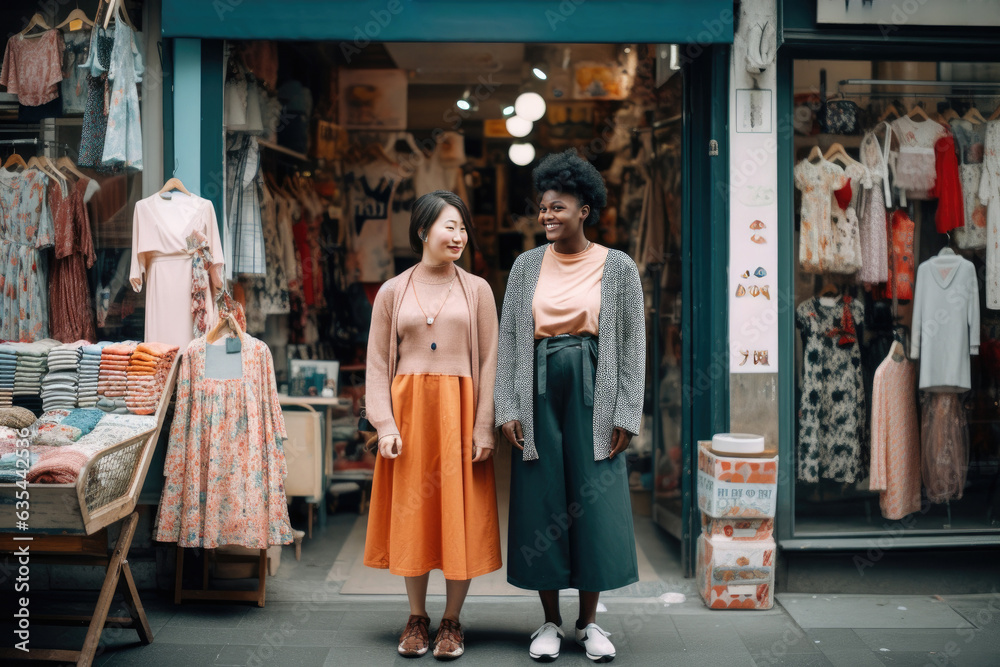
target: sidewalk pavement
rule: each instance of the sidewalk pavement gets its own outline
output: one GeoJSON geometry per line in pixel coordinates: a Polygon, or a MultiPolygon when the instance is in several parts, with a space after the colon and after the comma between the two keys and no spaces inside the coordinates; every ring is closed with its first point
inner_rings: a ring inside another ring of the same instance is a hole
{"type": "MultiPolygon", "coordinates": [[[[960,596],[941,599],[923,596],[845,596],[784,594],[772,611],[723,612],[707,610],[698,598],[668,604],[654,598],[610,598],[597,619],[617,648],[615,664],[684,666],[781,665],[861,667],[887,665],[916,666],[972,665],[1000,665],[1000,595],[960,596]]],[[[395,647],[407,614],[405,596],[342,596],[336,601],[269,602],[264,608],[230,604],[182,604],[146,594],[144,603],[156,640],[146,647],[139,644],[134,630],[105,630],[96,665],[153,665],[161,667],[293,665],[297,667],[328,665],[361,666],[418,664],[395,654],[395,647]]],[[[530,634],[541,622],[538,600],[526,597],[469,597],[462,618],[466,633],[466,652],[459,665],[532,665],[527,653],[530,634]]],[[[563,597],[562,610],[567,635],[557,664],[586,665],[591,663],[571,638],[576,609],[573,598],[563,597]]],[[[82,644],[84,629],[36,628],[33,645],[55,648],[77,648],[82,644]]],[[[443,598],[433,597],[428,602],[433,632],[444,606],[443,598]]],[[[64,614],[86,609],[86,603],[67,603],[63,594],[60,609],[64,614]]],[[[430,654],[419,659],[424,665],[437,663],[430,654]]],[[[10,637],[10,626],[3,627],[3,637],[10,637]]]]}
{"type": "MultiPolygon", "coordinates": [[[[938,596],[779,594],[774,609],[767,611],[715,611],[706,609],[696,593],[694,580],[676,577],[680,565],[668,542],[648,523],[636,523],[636,536],[656,570],[659,580],[604,594],[598,620],[618,650],[614,665],[657,665],[710,667],[787,665],[863,667],[885,665],[924,667],[1000,665],[1000,591],[988,595],[938,596]]],[[[266,607],[232,603],[174,605],[168,596],[151,591],[140,592],[154,635],[154,643],[143,647],[134,630],[106,629],[95,665],[172,667],[293,665],[297,667],[437,664],[431,655],[409,660],[396,655],[396,645],[409,611],[404,595],[341,595],[344,578],[338,564],[346,537],[357,516],[332,515],[326,529],[304,544],[301,562],[285,552],[277,575],[268,579],[266,607]]],[[[543,621],[537,596],[469,596],[461,618],[466,631],[466,652],[457,665],[529,665],[529,636],[543,621]]],[[[97,593],[33,592],[31,613],[90,613],[97,593]]],[[[591,665],[573,638],[573,624],[577,614],[575,595],[563,595],[561,605],[566,635],[557,665],[591,665]]],[[[79,649],[86,629],[33,626],[32,647],[79,649]]],[[[443,596],[429,596],[428,606],[433,634],[445,605],[443,596]]],[[[0,617],[0,645],[13,645],[9,613],[0,617]]]]}

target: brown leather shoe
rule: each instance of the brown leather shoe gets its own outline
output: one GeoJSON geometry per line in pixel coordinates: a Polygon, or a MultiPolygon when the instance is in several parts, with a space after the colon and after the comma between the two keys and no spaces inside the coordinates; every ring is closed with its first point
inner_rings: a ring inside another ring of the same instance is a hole
{"type": "Polygon", "coordinates": [[[423,655],[428,651],[429,645],[429,618],[424,616],[410,615],[405,628],[400,638],[398,649],[399,654],[408,657],[418,657],[423,655]]]}
{"type": "Polygon", "coordinates": [[[446,618],[442,618],[434,644],[434,657],[440,660],[448,660],[460,657],[464,652],[464,633],[459,622],[446,618]]]}

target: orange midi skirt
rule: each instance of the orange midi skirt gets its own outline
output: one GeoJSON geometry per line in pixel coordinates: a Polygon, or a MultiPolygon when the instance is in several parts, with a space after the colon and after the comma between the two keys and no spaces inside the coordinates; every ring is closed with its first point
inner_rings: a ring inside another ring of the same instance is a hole
{"type": "Polygon", "coordinates": [[[472,463],[473,430],[475,414],[472,378],[446,375],[396,375],[391,388],[393,411],[402,442],[401,454],[395,459],[376,458],[364,558],[365,565],[403,576],[418,576],[439,568],[447,580],[464,580],[498,570],[502,567],[493,459],[480,463],[472,463]]]}

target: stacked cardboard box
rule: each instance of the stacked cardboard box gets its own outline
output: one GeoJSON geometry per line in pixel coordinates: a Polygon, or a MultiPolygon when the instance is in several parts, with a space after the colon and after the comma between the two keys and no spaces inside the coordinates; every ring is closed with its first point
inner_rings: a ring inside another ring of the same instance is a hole
{"type": "Polygon", "coordinates": [[[711,442],[700,442],[698,454],[698,500],[702,515],[702,532],[697,545],[697,580],[700,592],[706,604],[712,609],[770,609],[773,605],[774,571],[776,546],[773,538],[774,516],[776,507],[777,457],[741,457],[720,456],[711,451],[711,442]]]}

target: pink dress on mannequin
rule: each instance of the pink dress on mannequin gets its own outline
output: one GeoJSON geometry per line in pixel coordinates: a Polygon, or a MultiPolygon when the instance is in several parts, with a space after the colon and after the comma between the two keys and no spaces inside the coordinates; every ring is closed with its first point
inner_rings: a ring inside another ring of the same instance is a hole
{"type": "MultiPolygon", "coordinates": [[[[194,332],[195,319],[192,310],[192,272],[193,256],[188,250],[188,238],[196,231],[206,239],[211,258],[208,268],[211,294],[223,286],[224,255],[214,208],[210,200],[174,191],[168,199],[156,194],[136,202],[133,223],[133,238],[130,282],[137,292],[146,284],[145,340],[177,345],[182,350],[200,334],[194,332]]],[[[207,298],[205,304],[207,326],[211,326],[216,318],[215,298],[207,298]]]]}

